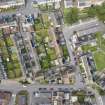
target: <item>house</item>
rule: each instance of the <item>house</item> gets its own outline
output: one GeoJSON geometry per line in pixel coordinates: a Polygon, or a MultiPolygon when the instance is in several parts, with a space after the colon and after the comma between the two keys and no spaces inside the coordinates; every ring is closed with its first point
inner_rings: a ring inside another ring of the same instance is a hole
{"type": "Polygon", "coordinates": [[[64,2],[65,8],[74,7],[82,8],[87,7],[89,7],[91,4],[91,0],[74,0],[76,1],[72,0],[64,0],[64,2]]]}
{"type": "Polygon", "coordinates": [[[0,17],[0,29],[3,29],[6,28],[4,29],[9,28],[12,30],[15,28],[13,27],[17,27],[17,23],[15,18],[16,17],[12,16],[6,15],[8,16],[0,17]]]}
{"type": "Polygon", "coordinates": [[[80,9],[91,6],[92,5],[99,5],[103,3],[105,1],[103,0],[64,0],[64,4],[65,8],[76,7],[80,8],[80,9]]]}
{"type": "Polygon", "coordinates": [[[89,82],[93,82],[93,80],[91,72],[91,68],[88,63],[87,56],[88,55],[85,55],[81,57],[81,62],[82,60],[83,67],[85,71],[86,72],[82,74],[86,81],[89,82]]]}
{"type": "Polygon", "coordinates": [[[53,105],[71,105],[70,102],[70,93],[68,92],[61,91],[63,92],[60,91],[58,92],[54,92],[52,95],[52,101],[53,105]]]}
{"type": "Polygon", "coordinates": [[[60,2],[62,0],[34,0],[33,2],[39,5],[43,4],[56,3],[60,2]]]}
{"type": "Polygon", "coordinates": [[[0,8],[2,9],[6,9],[12,7],[25,5],[25,0],[0,0],[0,8]]]}
{"type": "Polygon", "coordinates": [[[73,6],[73,0],[64,0],[65,9],[66,8],[74,7],[73,6]]]}
{"type": "Polygon", "coordinates": [[[83,8],[88,7],[92,5],[91,2],[91,0],[78,0],[78,8],[83,8]]]}

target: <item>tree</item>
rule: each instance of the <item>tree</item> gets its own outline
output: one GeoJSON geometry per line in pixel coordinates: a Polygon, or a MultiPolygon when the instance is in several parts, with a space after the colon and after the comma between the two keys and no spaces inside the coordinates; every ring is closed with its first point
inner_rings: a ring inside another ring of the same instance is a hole
{"type": "Polygon", "coordinates": [[[105,21],[105,5],[104,4],[98,8],[97,11],[97,16],[100,21],[105,21]]]}
{"type": "Polygon", "coordinates": [[[87,13],[89,17],[93,17],[97,16],[97,18],[101,21],[105,21],[105,3],[103,3],[103,4],[99,6],[99,5],[94,6],[94,5],[90,7],[87,9],[87,13]]]}
{"type": "Polygon", "coordinates": [[[87,13],[89,17],[95,17],[97,13],[96,8],[97,7],[93,6],[89,8],[88,7],[87,13]]]}
{"type": "Polygon", "coordinates": [[[78,21],[79,19],[79,12],[78,8],[74,7],[75,8],[70,8],[70,9],[65,15],[65,22],[69,24],[72,24],[78,21]]]}

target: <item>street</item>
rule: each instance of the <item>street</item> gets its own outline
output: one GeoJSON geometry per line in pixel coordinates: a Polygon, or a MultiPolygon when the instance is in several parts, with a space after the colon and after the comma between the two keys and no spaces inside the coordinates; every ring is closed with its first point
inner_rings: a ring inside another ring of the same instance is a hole
{"type": "MultiPolygon", "coordinates": [[[[94,19],[87,22],[82,22],[79,24],[74,25],[70,26],[63,26],[62,29],[63,33],[66,43],[70,58],[71,59],[70,64],[71,65],[75,67],[75,72],[74,70],[76,80],[74,84],[73,85],[57,84],[49,84],[45,85],[37,84],[36,81],[32,84],[27,85],[23,85],[19,83],[17,84],[18,83],[11,84],[13,83],[5,83],[1,82],[0,86],[0,90],[9,91],[13,93],[11,100],[9,104],[10,105],[14,105],[15,103],[15,101],[16,95],[19,91],[24,90],[28,91],[29,95],[29,105],[33,105],[34,101],[35,101],[33,97],[33,92],[35,91],[39,91],[39,88],[45,88],[49,91],[50,88],[53,88],[53,91],[59,91],[59,89],[61,89],[65,91],[67,89],[72,92],[72,91],[77,90],[86,90],[87,88],[86,83],[83,82],[83,78],[80,72],[81,72],[79,67],[76,63],[75,57],[77,56],[74,54],[74,50],[72,46],[72,41],[70,41],[70,40],[73,35],[75,31],[79,31],[81,33],[85,34],[90,32],[93,30],[87,30],[90,28],[91,27],[95,27],[94,29],[96,29],[93,31],[97,31],[98,28],[99,28],[98,26],[98,24],[101,24],[96,20],[98,19],[94,19]],[[88,31],[84,32],[84,30],[86,30],[88,31]]],[[[32,5],[32,1],[34,0],[27,0],[27,2],[26,7],[18,8],[15,13],[14,11],[9,13],[10,12],[1,13],[0,16],[8,15],[19,14],[25,15],[34,14],[36,18],[37,16],[40,11],[38,8],[33,8],[32,5]]],[[[25,71],[22,72],[27,72],[28,76],[31,70],[31,72],[33,77],[33,73],[38,72],[36,71],[40,69],[38,62],[38,57],[35,49],[33,49],[30,42],[29,43],[29,48],[32,50],[30,50],[33,56],[32,56],[36,64],[36,65],[34,68],[33,66],[29,72],[26,68],[27,67],[22,67],[25,68],[25,71]]],[[[25,41],[25,37],[29,42],[30,40],[30,38],[25,35],[27,34],[23,32],[22,27],[21,21],[18,23],[19,27],[19,33],[22,37],[23,39],[22,39],[25,49],[26,44],[24,43],[25,41]]],[[[97,103],[97,105],[104,105],[103,102],[102,97],[98,94],[96,90],[93,90],[93,89],[89,87],[88,89],[92,91],[95,95],[97,103]]],[[[50,16],[54,24],[54,26],[57,26],[57,19],[55,17],[56,14],[52,13],[48,16],[50,16]]],[[[56,49],[56,51],[59,56],[60,51],[57,45],[56,49]]],[[[90,75],[91,74],[87,73],[88,77],[88,80],[91,80],[90,75]]],[[[24,66],[25,61],[21,61],[22,65],[24,66]]],[[[29,57],[29,53],[27,51],[26,55],[29,57]]],[[[55,30],[51,29],[52,32],[55,32],[53,31],[55,30]]],[[[31,61],[29,61],[29,62],[31,66],[31,61]]],[[[54,35],[55,40],[53,41],[56,41],[56,39],[54,35]]],[[[104,31],[103,29],[104,27],[101,29],[104,31]]],[[[63,24],[63,21],[62,22],[63,24]]],[[[20,51],[20,48],[19,49],[20,51]]],[[[84,62],[85,64],[85,61],[84,62]]]]}

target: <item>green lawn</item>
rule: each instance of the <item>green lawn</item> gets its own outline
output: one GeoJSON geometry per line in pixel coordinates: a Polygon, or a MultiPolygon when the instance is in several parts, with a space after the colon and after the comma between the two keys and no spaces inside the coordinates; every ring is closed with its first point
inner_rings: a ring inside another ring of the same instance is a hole
{"type": "Polygon", "coordinates": [[[36,31],[40,31],[40,29],[43,29],[43,25],[42,25],[40,17],[36,19],[35,18],[34,25],[36,31]]]}
{"type": "Polygon", "coordinates": [[[67,24],[68,24],[68,21],[67,23],[66,18],[70,10],[71,9],[65,8],[63,12],[64,18],[64,23],[67,24]]]}
{"type": "Polygon", "coordinates": [[[9,37],[7,38],[6,39],[8,46],[13,46],[14,45],[13,40],[9,37]]]}
{"type": "Polygon", "coordinates": [[[50,23],[49,19],[48,14],[41,14],[36,20],[35,18],[34,26],[36,31],[40,31],[41,33],[41,29],[43,32],[43,29],[48,29],[50,25],[50,23]]]}
{"type": "Polygon", "coordinates": [[[94,55],[94,60],[96,65],[96,69],[99,71],[104,69],[105,67],[105,53],[101,51],[97,52],[95,52],[94,55]]]}
{"type": "Polygon", "coordinates": [[[69,12],[70,9],[65,8],[63,12],[64,12],[64,16],[66,16],[69,12]]]}
{"type": "Polygon", "coordinates": [[[38,54],[43,53],[45,53],[45,49],[43,45],[40,45],[37,49],[38,54]]]}
{"type": "Polygon", "coordinates": [[[17,54],[16,53],[12,53],[12,57],[13,61],[17,60],[17,54]]]}
{"type": "Polygon", "coordinates": [[[48,14],[42,14],[42,18],[44,23],[44,25],[46,29],[49,28],[50,24],[50,23],[49,19],[48,14]]]}
{"type": "Polygon", "coordinates": [[[81,63],[79,66],[82,74],[83,72],[84,74],[84,69],[81,63]]]}
{"type": "Polygon", "coordinates": [[[11,70],[9,71],[7,71],[8,78],[11,79],[15,78],[14,72],[11,70]]]}
{"type": "Polygon", "coordinates": [[[1,39],[0,40],[0,48],[3,48],[5,46],[5,42],[1,39]]]}
{"type": "Polygon", "coordinates": [[[71,7],[73,8],[64,9],[64,14],[63,12],[64,16],[64,22],[69,25],[71,24],[71,25],[77,22],[78,22],[79,18],[79,9],[75,7],[71,7]]]}
{"type": "Polygon", "coordinates": [[[105,96],[105,91],[99,87],[97,86],[96,88],[99,93],[101,96],[105,96]]]}
{"type": "Polygon", "coordinates": [[[14,7],[10,7],[12,8],[5,9],[1,9],[1,12],[16,12],[16,8],[14,7]]]}
{"type": "Polygon", "coordinates": [[[105,38],[102,37],[103,34],[98,32],[96,34],[97,43],[99,48],[101,48],[104,52],[105,50],[105,38]]]}
{"type": "Polygon", "coordinates": [[[93,46],[89,44],[85,45],[83,45],[82,48],[83,52],[88,52],[89,51],[93,52],[97,50],[97,46],[93,46]]]}
{"type": "Polygon", "coordinates": [[[54,7],[52,3],[52,5],[44,4],[42,5],[40,5],[38,6],[40,10],[44,11],[48,11],[46,12],[54,10],[54,7]]]}
{"type": "Polygon", "coordinates": [[[46,37],[47,35],[48,37],[48,30],[46,29],[42,29],[38,31],[36,31],[36,39],[39,41],[46,37]]]}
{"type": "Polygon", "coordinates": [[[84,45],[81,47],[84,53],[85,52],[89,52],[87,51],[93,52],[93,55],[96,66],[97,71],[100,71],[104,69],[105,67],[105,40],[102,36],[103,34],[99,32],[97,32],[96,35],[96,43],[97,45],[96,46],[92,46],[91,44],[84,45]]]}
{"type": "Polygon", "coordinates": [[[105,21],[105,3],[101,4],[103,5],[97,5],[91,6],[87,8],[87,7],[81,10],[78,9],[77,13],[75,9],[75,12],[74,10],[70,12],[67,12],[71,9],[73,8],[64,9],[64,14],[63,12],[64,16],[64,20],[67,20],[65,21],[66,25],[68,23],[76,23],[78,19],[83,19],[83,20],[96,17],[101,21],[103,21],[101,22],[105,21]],[[79,15],[77,15],[78,12],[79,15]]]}
{"type": "Polygon", "coordinates": [[[61,47],[62,49],[63,55],[66,59],[69,55],[68,50],[66,46],[67,45],[62,45],[61,47]]]}
{"type": "Polygon", "coordinates": [[[2,36],[2,30],[0,28],[0,36],[2,36]]]}
{"type": "Polygon", "coordinates": [[[50,48],[46,50],[48,51],[47,52],[50,57],[51,60],[55,60],[57,58],[55,50],[56,49],[50,48]]]}
{"type": "Polygon", "coordinates": [[[44,56],[46,57],[41,58],[40,63],[43,70],[45,70],[49,68],[50,68],[51,65],[50,60],[48,56],[44,56]]]}

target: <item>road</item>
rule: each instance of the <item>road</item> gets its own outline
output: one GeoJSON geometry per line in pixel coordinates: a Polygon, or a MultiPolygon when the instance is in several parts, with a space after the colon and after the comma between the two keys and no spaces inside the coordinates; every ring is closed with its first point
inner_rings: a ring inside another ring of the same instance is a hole
{"type": "Polygon", "coordinates": [[[84,60],[82,61],[84,66],[85,66],[85,71],[87,78],[87,83],[92,83],[93,81],[92,75],[90,71],[90,67],[88,66],[86,56],[84,56],[80,59],[84,60]]]}
{"type": "MultiPolygon", "coordinates": [[[[65,89],[69,89],[70,91],[82,89],[86,89],[81,85],[78,86],[77,84],[75,85],[63,85],[65,84],[57,85],[41,85],[31,84],[26,87],[25,87],[20,84],[12,84],[8,83],[10,84],[6,83],[8,84],[1,84],[0,86],[0,90],[2,90],[6,91],[4,90],[12,92],[15,96],[19,91],[23,90],[27,90],[29,93],[30,98],[29,99],[29,103],[31,104],[28,105],[31,105],[32,102],[34,102],[33,98],[32,100],[32,95],[34,91],[38,91],[40,87],[41,88],[47,88],[48,89],[53,88],[53,90],[58,91],[60,87],[61,88],[64,90],[65,89]]],[[[9,102],[11,103],[9,104],[13,105],[15,104],[10,104],[15,102],[13,100],[9,102]]],[[[11,98],[14,99],[14,96],[11,98]]]]}
{"type": "MultiPolygon", "coordinates": [[[[29,50],[28,48],[29,52],[28,53],[29,58],[31,56],[30,62],[31,60],[35,61],[35,66],[32,67],[33,72],[35,73],[40,70],[41,70],[38,59],[38,55],[35,53],[38,53],[34,50],[36,49],[32,47],[31,42],[31,34],[28,32],[22,32],[22,30],[21,31],[22,35],[24,40],[24,43],[26,40],[28,44],[26,45],[25,43],[25,47],[28,46],[29,50]]],[[[20,28],[22,29],[22,27],[20,28]]],[[[20,23],[21,23],[21,22],[20,21],[20,23]]],[[[30,63],[31,65],[31,62],[30,63]]]]}
{"type": "Polygon", "coordinates": [[[72,89],[77,90],[81,88],[81,89],[85,89],[84,88],[82,85],[76,86],[78,85],[69,85],[61,84],[57,85],[59,84],[52,85],[54,84],[50,85],[52,84],[48,85],[41,85],[37,84],[39,85],[34,84],[30,84],[25,87],[23,85],[19,84],[16,84],[9,83],[5,84],[1,84],[0,86],[0,90],[5,90],[10,91],[14,93],[16,93],[22,90],[26,90],[30,92],[34,91],[36,88],[36,90],[40,88],[55,88],[55,90],[59,88],[61,88],[65,89],[66,88],[70,89],[74,88],[72,89]]]}
{"type": "MultiPolygon", "coordinates": [[[[71,64],[75,65],[74,57],[75,57],[73,54],[74,49],[72,47],[72,43],[70,41],[70,37],[72,37],[75,30],[76,31],[82,31],[87,32],[83,30],[87,30],[91,27],[96,27],[98,25],[102,26],[100,28],[100,30],[104,32],[104,28],[103,27],[105,27],[105,26],[103,26],[101,22],[100,24],[97,20],[98,19],[95,19],[90,21],[86,22],[83,22],[79,24],[74,25],[69,27],[70,26],[65,27],[64,25],[63,31],[67,46],[71,60],[71,64]]],[[[97,104],[98,105],[104,105],[102,98],[98,93],[97,91],[92,89],[90,85],[89,89],[95,94],[95,96],[97,104]]],[[[80,69],[79,71],[80,67],[79,69],[77,65],[77,74],[76,75],[77,79],[78,79],[76,84],[80,85],[81,82],[79,82],[81,77],[79,77],[79,73],[80,69]]],[[[88,77],[88,81],[91,81],[92,80],[89,72],[87,73],[88,77]]],[[[89,82],[86,83],[89,84],[89,82]]],[[[96,31],[98,31],[97,29],[96,31]]]]}
{"type": "Polygon", "coordinates": [[[15,10],[17,11],[4,12],[0,13],[0,16],[9,15],[16,14],[20,14],[20,13],[24,15],[27,15],[35,13],[33,14],[37,16],[37,14],[39,11],[39,9],[37,8],[33,8],[32,5],[32,1],[34,0],[25,0],[27,1],[26,6],[27,7],[20,7],[17,9],[15,10]]]}
{"type": "Polygon", "coordinates": [[[101,97],[97,90],[90,87],[87,87],[87,89],[95,94],[96,101],[97,105],[104,105],[104,102],[102,96],[101,97]]]}
{"type": "MultiPolygon", "coordinates": [[[[9,84],[11,83],[7,84],[9,83],[5,84],[0,84],[0,90],[2,90],[11,91],[14,95],[12,97],[13,101],[10,101],[10,105],[13,105],[14,104],[14,100],[15,96],[19,91],[23,90],[27,90],[29,92],[30,96],[30,98],[29,105],[31,105],[32,101],[33,103],[32,96],[32,95],[35,90],[39,90],[39,88],[45,88],[49,89],[50,88],[54,88],[54,90],[58,90],[60,88],[64,89],[67,88],[72,91],[73,88],[73,90],[86,89],[85,86],[85,85],[82,81],[81,83],[82,79],[81,76],[79,72],[80,72],[80,70],[78,66],[76,66],[76,83],[73,85],[63,85],[65,84],[59,85],[41,85],[31,84],[26,87],[21,85],[22,84],[9,84]]],[[[74,65],[75,65],[75,62],[74,57],[75,57],[73,53],[72,44],[69,39],[70,39],[70,38],[73,34],[74,31],[77,31],[82,29],[83,31],[86,28],[93,26],[95,24],[97,24],[97,20],[95,19],[88,22],[85,22],[75,25],[68,27],[64,27],[63,30],[64,35],[66,42],[69,53],[71,60],[71,64],[74,65]]],[[[24,15],[35,14],[36,16],[39,11],[37,8],[32,8],[31,4],[32,2],[32,0],[27,0],[27,3],[25,9],[24,7],[22,8],[17,9],[17,11],[15,12],[8,12],[2,13],[0,14],[1,16],[6,15],[16,14],[20,13],[24,15]]],[[[99,101],[101,100],[100,96],[96,93],[96,95],[98,105],[103,105],[103,104],[99,102],[98,104],[98,100],[99,101]]],[[[50,16],[53,17],[53,14],[50,16]]],[[[54,21],[56,21],[55,19],[54,21]]]]}
{"type": "MultiPolygon", "coordinates": [[[[63,32],[66,42],[66,43],[68,50],[71,61],[71,65],[74,65],[76,67],[75,70],[76,68],[75,73],[75,78],[76,78],[74,86],[75,87],[81,88],[81,89],[85,87],[85,84],[82,82],[83,80],[82,76],[80,75],[80,71],[79,67],[75,65],[75,59],[74,61],[75,55],[73,53],[74,49],[72,47],[72,43],[70,43],[70,40],[69,42],[68,37],[66,37],[68,35],[69,35],[66,30],[63,30],[63,32]]],[[[53,12],[51,15],[50,13],[50,16],[53,22],[55,27],[58,26],[56,17],[55,16],[53,12]]]]}
{"type": "MultiPolygon", "coordinates": [[[[66,43],[68,50],[71,60],[71,64],[77,67],[77,69],[76,73],[77,71],[76,75],[77,79],[77,83],[78,85],[82,83],[78,81],[80,81],[79,71],[80,73],[80,68],[79,67],[75,65],[75,59],[76,55],[74,55],[73,51],[74,53],[74,50],[72,46],[72,41],[70,40],[73,35],[74,31],[80,31],[88,29],[91,27],[98,26],[96,25],[100,23],[96,20],[98,19],[93,19],[95,20],[91,20],[87,22],[86,20],[86,22],[82,22],[82,23],[71,26],[64,26],[63,28],[63,32],[66,42],[66,43]]],[[[90,78],[90,75],[89,76],[90,78]]]]}
{"type": "Polygon", "coordinates": [[[70,39],[69,41],[71,34],[72,32],[73,34],[73,31],[69,32],[68,32],[67,28],[66,31],[64,28],[63,32],[66,42],[66,43],[70,57],[71,61],[71,65],[74,65],[76,68],[75,72],[76,82],[75,84],[78,86],[82,86],[81,85],[85,87],[85,84],[82,82],[83,80],[82,76],[80,74],[80,68],[74,63],[76,63],[75,59],[75,55],[73,54],[74,50],[72,46],[72,42],[70,42],[70,39]]]}

